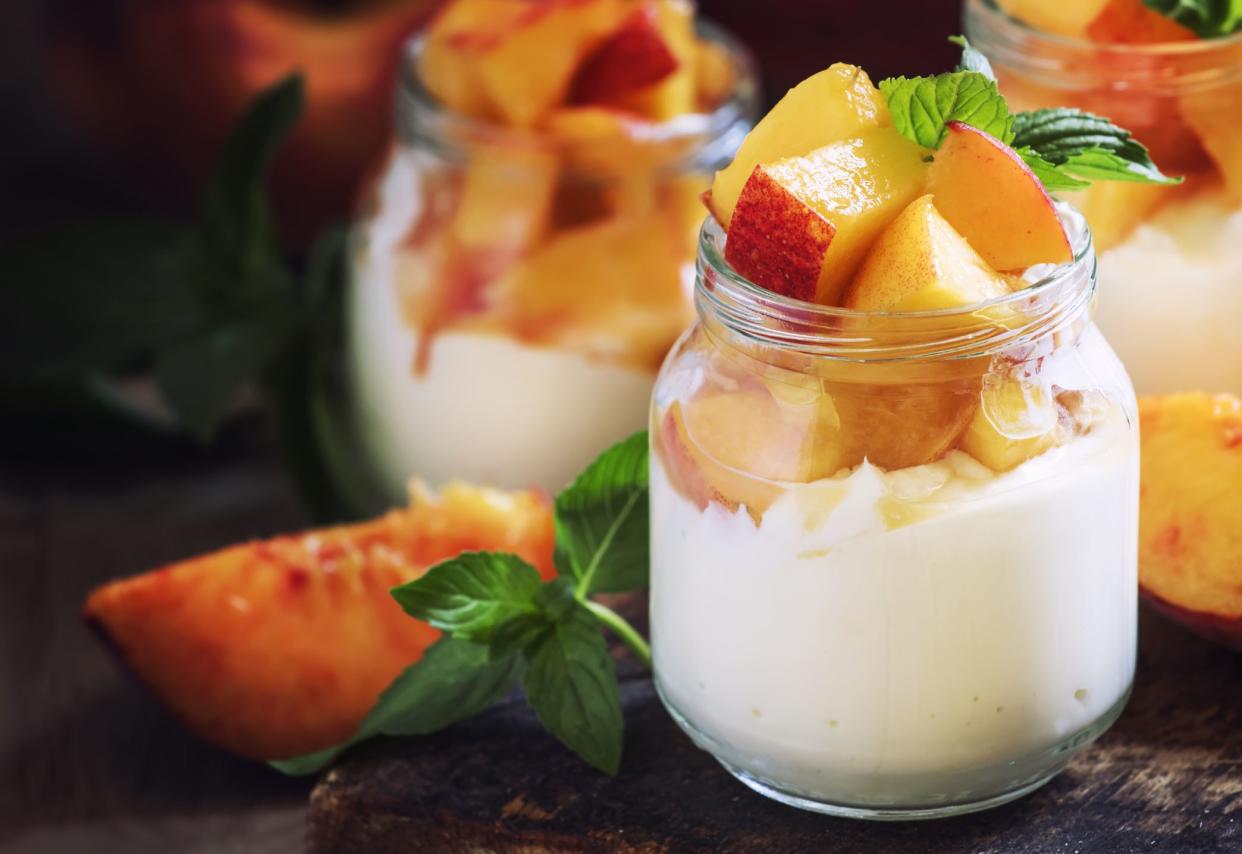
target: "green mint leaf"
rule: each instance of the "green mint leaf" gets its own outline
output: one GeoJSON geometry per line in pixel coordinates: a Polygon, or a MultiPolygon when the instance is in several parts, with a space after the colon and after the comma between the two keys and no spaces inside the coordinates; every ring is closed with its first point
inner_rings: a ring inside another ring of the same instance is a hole
{"type": "Polygon", "coordinates": [[[556,562],[560,572],[575,579],[579,596],[584,598],[596,592],[623,592],[647,586],[649,553],[647,433],[641,432],[607,450],[568,487],[558,495],[555,504],[556,542],[556,562]]]}
{"type": "Polygon", "coordinates": [[[1090,182],[1078,179],[1061,171],[1057,166],[1044,159],[1030,148],[1025,146],[1015,149],[1049,192],[1068,191],[1083,189],[1090,186],[1090,182]]]}
{"type": "Polygon", "coordinates": [[[590,764],[610,775],[615,775],[619,769],[622,747],[622,720],[618,684],[598,622],[579,602],[573,602],[570,610],[544,633],[526,655],[527,665],[522,684],[528,700],[546,729],[590,764]]]}
{"type": "Polygon", "coordinates": [[[517,615],[500,624],[492,635],[490,641],[491,654],[495,657],[502,657],[512,654],[529,652],[557,622],[563,619],[577,605],[573,584],[568,578],[560,577],[542,585],[533,598],[534,611],[517,615]]]}
{"type": "Polygon", "coordinates": [[[1229,35],[1242,28],[1242,0],[1142,0],[1146,6],[1193,31],[1199,38],[1215,38],[1229,35]]]}
{"type": "Polygon", "coordinates": [[[521,558],[511,554],[487,552],[467,552],[436,565],[421,577],[393,589],[391,593],[406,612],[459,639],[487,642],[502,624],[516,616],[537,611],[536,597],[542,586],[537,570],[521,558]]]}
{"type": "Polygon", "coordinates": [[[432,733],[483,711],[505,696],[517,684],[522,666],[518,656],[490,657],[486,646],[451,638],[443,638],[427,650],[419,662],[403,671],[387,688],[350,739],[339,745],[295,758],[271,763],[274,767],[290,775],[303,775],[318,771],[349,746],[377,735],[404,736],[432,733]]]}
{"type": "Polygon", "coordinates": [[[1180,183],[1181,179],[1165,176],[1152,161],[1146,148],[1127,131],[1105,118],[1070,108],[1054,108],[1021,113],[1014,117],[1012,144],[1017,148],[1029,150],[1062,174],[1088,180],[1119,180],[1166,184],[1180,183]]]}
{"type": "Polygon", "coordinates": [[[932,77],[892,78],[881,81],[879,87],[886,97],[895,127],[908,138],[927,148],[938,149],[946,133],[946,122],[960,121],[984,131],[1007,143],[1012,139],[1011,129],[1013,121],[1004,98],[997,89],[996,82],[976,71],[957,71],[932,77]]]}
{"type": "Polygon", "coordinates": [[[950,42],[962,48],[962,55],[955,70],[976,72],[993,81],[997,79],[990,63],[986,56],[971,45],[965,36],[958,35],[948,37],[950,42]]]}
{"type": "Polygon", "coordinates": [[[211,439],[244,386],[257,378],[273,351],[274,343],[271,332],[256,322],[240,321],[205,332],[163,352],[156,363],[156,377],[163,400],[173,411],[182,425],[203,442],[211,439]]]}

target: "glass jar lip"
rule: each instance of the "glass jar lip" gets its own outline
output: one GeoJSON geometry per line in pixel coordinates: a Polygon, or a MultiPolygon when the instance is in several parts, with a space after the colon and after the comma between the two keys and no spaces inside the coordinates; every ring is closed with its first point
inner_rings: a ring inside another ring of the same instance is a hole
{"type": "Polygon", "coordinates": [[[1029,342],[1048,334],[1091,305],[1096,290],[1096,259],[1090,230],[1081,214],[1065,202],[1056,203],[1071,236],[1073,260],[1057,266],[1026,287],[998,297],[953,308],[912,311],[864,311],[809,302],[776,293],[746,279],[725,260],[726,232],[713,216],[707,216],[699,234],[695,296],[700,315],[711,314],[735,332],[767,346],[800,351],[812,355],[861,361],[972,358],[1029,342]],[[1016,326],[996,323],[995,318],[1008,312],[1025,320],[1016,326]]]}
{"type": "Polygon", "coordinates": [[[1242,30],[1221,37],[1183,41],[1144,43],[1110,43],[1094,42],[1088,39],[1045,31],[1009,14],[998,6],[995,0],[966,0],[965,9],[967,23],[972,15],[979,15],[985,18],[989,24],[1016,27],[1024,34],[1073,50],[1089,50],[1093,53],[1138,57],[1163,56],[1167,57],[1188,56],[1199,56],[1217,51],[1224,51],[1242,45],[1242,30]]]}
{"type": "MultiPolygon", "coordinates": [[[[456,112],[437,99],[423,83],[417,71],[418,60],[426,41],[426,33],[418,33],[407,40],[402,48],[397,90],[397,130],[402,136],[419,139],[440,148],[456,148],[448,139],[510,147],[547,147],[551,135],[533,129],[515,128],[456,112]]],[[[709,113],[690,113],[662,121],[643,120],[640,142],[658,144],[697,139],[711,141],[724,137],[753,122],[759,106],[759,78],[755,58],[739,39],[723,27],[707,19],[696,18],[695,25],[698,35],[724,48],[732,62],[735,75],[734,85],[728,97],[709,113]]]]}

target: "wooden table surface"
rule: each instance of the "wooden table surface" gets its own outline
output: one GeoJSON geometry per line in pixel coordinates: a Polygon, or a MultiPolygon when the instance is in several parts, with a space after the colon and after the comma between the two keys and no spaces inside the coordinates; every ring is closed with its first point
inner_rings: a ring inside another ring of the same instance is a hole
{"type": "MultiPolygon", "coordinates": [[[[509,845],[558,839],[556,850],[615,850],[621,838],[668,850],[1016,851],[1045,852],[1242,852],[1242,657],[1213,647],[1146,613],[1141,624],[1140,677],[1132,704],[1114,729],[1062,777],[1031,798],[983,815],[918,825],[880,826],[811,816],[767,803],[728,778],[681,736],[653,703],[645,680],[627,680],[627,723],[631,734],[623,777],[611,783],[585,770],[531,725],[521,705],[501,708],[459,730],[378,753],[364,750],[350,757],[318,790],[314,827],[322,851],[467,849],[478,843],[502,851],[509,845]],[[458,836],[427,837],[412,849],[409,830],[454,826],[458,836]],[[350,799],[371,824],[328,821],[350,799]],[[475,783],[468,792],[443,785],[451,767],[475,783]],[[681,800],[667,798],[650,786],[654,767],[681,800]],[[383,777],[396,788],[381,803],[368,783],[383,777]],[[385,824],[399,847],[381,848],[371,835],[385,824]],[[576,806],[555,810],[568,788],[577,791],[576,806]],[[465,762],[482,762],[486,773],[471,775],[465,762]],[[514,737],[529,745],[515,752],[514,737]]],[[[210,453],[119,453],[110,460],[0,460],[0,829],[0,852],[279,852],[303,850],[313,781],[288,779],[258,764],[241,762],[196,741],[122,673],[77,618],[86,591],[100,582],[246,538],[297,528],[303,520],[264,444],[244,437],[210,453]]]]}

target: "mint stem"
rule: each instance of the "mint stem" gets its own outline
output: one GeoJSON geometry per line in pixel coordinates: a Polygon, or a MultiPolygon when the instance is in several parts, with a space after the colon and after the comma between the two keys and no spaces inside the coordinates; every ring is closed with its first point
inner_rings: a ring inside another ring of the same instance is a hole
{"type": "Polygon", "coordinates": [[[592,600],[586,600],[585,605],[597,619],[619,637],[622,641],[639,659],[649,671],[652,667],[652,657],[650,645],[632,625],[620,615],[606,606],[592,600]]]}

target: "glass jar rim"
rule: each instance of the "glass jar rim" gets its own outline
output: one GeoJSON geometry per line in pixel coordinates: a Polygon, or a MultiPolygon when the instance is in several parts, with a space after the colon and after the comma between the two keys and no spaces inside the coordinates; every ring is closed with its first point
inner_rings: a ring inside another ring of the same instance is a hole
{"type": "Polygon", "coordinates": [[[1242,79],[1242,31],[1216,38],[1147,43],[1106,43],[1042,30],[1004,11],[995,0],[965,0],[963,16],[966,33],[973,45],[995,61],[1035,74],[1054,75],[1060,69],[1038,50],[1031,51],[1029,42],[1034,41],[1060,54],[1066,65],[1093,64],[1105,66],[1111,82],[1119,89],[1154,81],[1167,87],[1200,88],[1242,79]]]}
{"type": "Polygon", "coordinates": [[[726,231],[712,216],[707,216],[700,231],[696,267],[695,301],[700,317],[716,317],[727,329],[760,345],[831,359],[872,362],[929,361],[978,358],[1028,344],[1060,329],[1090,309],[1096,290],[1096,259],[1090,230],[1083,218],[1066,203],[1059,202],[1061,219],[1070,225],[1073,260],[1059,265],[1026,287],[998,297],[954,308],[911,311],[863,311],[809,302],[781,295],[748,280],[725,260],[726,231]],[[1023,319],[1019,324],[997,323],[1000,316],[1023,319]]]}
{"type": "MultiPolygon", "coordinates": [[[[425,32],[409,38],[403,45],[397,90],[397,133],[406,141],[416,140],[447,153],[457,153],[464,143],[469,143],[521,148],[547,148],[553,140],[550,134],[533,129],[516,128],[454,111],[433,95],[418,75],[418,61],[426,42],[425,32]]],[[[643,134],[635,139],[641,143],[661,144],[699,140],[708,143],[720,141],[730,148],[726,158],[755,119],[759,104],[759,81],[756,60],[741,41],[723,27],[709,20],[696,18],[696,34],[723,48],[731,61],[735,81],[728,97],[708,113],[690,113],[662,121],[642,120],[643,134]]]]}

